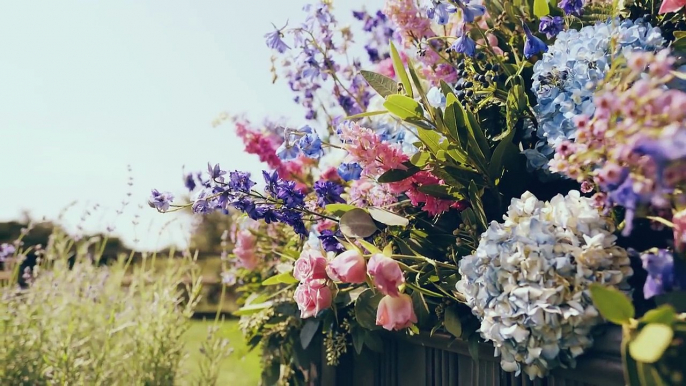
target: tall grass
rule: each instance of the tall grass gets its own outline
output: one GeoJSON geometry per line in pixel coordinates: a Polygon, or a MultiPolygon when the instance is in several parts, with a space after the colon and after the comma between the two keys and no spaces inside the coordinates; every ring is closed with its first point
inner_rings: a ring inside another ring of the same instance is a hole
{"type": "Polygon", "coordinates": [[[205,352],[198,364],[203,370],[195,379],[183,378],[182,363],[186,359],[183,337],[190,325],[189,320],[198,301],[200,281],[190,258],[176,259],[163,270],[154,270],[154,255],[132,269],[128,265],[131,255],[106,266],[100,265],[98,251],[102,251],[104,242],[76,242],[63,234],[55,233],[46,249],[39,252],[39,264],[25,275],[30,285],[22,289],[15,282],[2,287],[0,301],[0,385],[160,385],[191,384],[214,385],[217,381],[217,366],[229,353],[228,344],[211,332],[203,348],[205,352]]]}

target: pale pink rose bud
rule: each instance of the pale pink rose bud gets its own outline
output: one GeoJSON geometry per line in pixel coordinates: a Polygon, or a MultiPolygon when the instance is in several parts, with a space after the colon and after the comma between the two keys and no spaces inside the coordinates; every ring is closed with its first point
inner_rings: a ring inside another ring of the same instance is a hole
{"type": "Polygon", "coordinates": [[[397,296],[399,293],[398,288],[405,280],[399,265],[396,261],[382,254],[373,254],[368,263],[367,270],[369,274],[374,280],[376,286],[384,295],[397,296]]]}
{"type": "Polygon", "coordinates": [[[236,247],[233,251],[234,255],[238,258],[240,265],[244,268],[250,270],[254,269],[257,265],[259,261],[257,256],[255,253],[254,249],[248,249],[240,247],[236,247]]]}
{"type": "Polygon", "coordinates": [[[351,250],[342,253],[335,257],[329,264],[327,268],[327,272],[330,278],[333,280],[345,283],[363,283],[366,279],[366,265],[364,257],[357,250],[351,250]]]}
{"type": "Polygon", "coordinates": [[[295,291],[294,298],[301,313],[301,318],[307,318],[315,316],[321,311],[330,307],[332,303],[332,295],[331,291],[327,286],[313,287],[305,282],[301,282],[295,291]]]}
{"type": "Polygon", "coordinates": [[[686,209],[675,213],[672,220],[674,224],[674,230],[673,228],[674,236],[674,241],[675,247],[678,251],[682,251],[686,250],[686,209]]]}
{"type": "Polygon", "coordinates": [[[376,324],[388,330],[400,330],[408,327],[417,322],[417,318],[413,308],[412,300],[410,296],[406,294],[400,294],[396,297],[388,296],[383,297],[379,303],[377,311],[376,324]]]}
{"type": "Polygon", "coordinates": [[[319,286],[323,285],[324,280],[327,279],[326,267],[327,263],[326,259],[315,251],[303,251],[301,254],[299,259],[295,262],[293,274],[294,277],[301,282],[309,283],[310,285],[319,286]]]}

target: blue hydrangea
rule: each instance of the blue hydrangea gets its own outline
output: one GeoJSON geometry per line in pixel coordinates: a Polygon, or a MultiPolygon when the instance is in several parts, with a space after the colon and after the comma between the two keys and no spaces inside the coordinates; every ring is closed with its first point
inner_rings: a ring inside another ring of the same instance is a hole
{"type": "Polygon", "coordinates": [[[555,42],[534,66],[532,91],[536,94],[538,103],[535,109],[539,126],[536,134],[541,141],[534,150],[528,150],[527,159],[539,161],[533,163],[537,168],[548,164],[540,162],[540,156],[532,152],[538,152],[550,159],[555,146],[563,140],[575,138],[576,130],[572,118],[580,113],[591,116],[594,112],[593,95],[595,87],[604,77],[610,67],[612,59],[611,50],[615,54],[643,50],[655,50],[663,46],[665,42],[659,29],[637,18],[636,21],[627,20],[620,22],[616,20],[584,27],[580,30],[569,30],[560,32],[555,42]]]}

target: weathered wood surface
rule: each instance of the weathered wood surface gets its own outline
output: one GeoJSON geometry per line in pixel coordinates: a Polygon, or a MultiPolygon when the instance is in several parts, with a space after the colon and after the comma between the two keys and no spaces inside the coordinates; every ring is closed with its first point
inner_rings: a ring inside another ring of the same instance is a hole
{"type": "Polygon", "coordinates": [[[507,386],[620,386],[624,385],[620,352],[621,332],[618,328],[608,328],[606,333],[596,338],[594,348],[579,358],[576,369],[557,369],[546,379],[531,381],[525,376],[515,377],[513,373],[506,373],[500,369],[499,358],[493,356],[494,350],[491,344],[480,344],[478,363],[472,360],[466,342],[457,341],[446,335],[436,335],[429,337],[427,333],[412,337],[402,334],[387,334],[384,339],[384,353],[376,353],[366,350],[360,355],[349,355],[342,359],[338,367],[323,366],[319,385],[325,386],[507,386]]]}

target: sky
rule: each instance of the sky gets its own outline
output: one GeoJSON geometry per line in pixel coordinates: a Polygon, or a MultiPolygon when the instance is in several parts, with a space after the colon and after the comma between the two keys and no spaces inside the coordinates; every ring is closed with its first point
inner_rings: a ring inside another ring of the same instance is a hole
{"type": "MultiPolygon", "coordinates": [[[[131,246],[141,249],[153,249],[173,243],[183,245],[188,237],[190,218],[177,214],[159,214],[145,204],[152,187],[183,195],[182,170],[205,170],[207,162],[220,163],[223,169],[239,169],[258,173],[262,168],[255,156],[245,154],[230,125],[212,127],[212,121],[225,111],[231,114],[245,113],[257,122],[266,117],[286,117],[286,123],[300,121],[302,114],[284,82],[272,84],[269,71],[272,52],[265,45],[263,34],[290,21],[290,26],[302,20],[304,0],[258,1],[66,0],[39,3],[22,1],[5,2],[0,12],[0,210],[0,222],[20,218],[25,210],[35,219],[60,220],[71,232],[98,232],[110,227],[131,246]],[[121,216],[117,214],[124,200],[129,202],[121,216]]],[[[373,11],[383,6],[383,0],[337,0],[335,12],[341,24],[354,24],[349,10],[365,7],[373,11]]]]}

